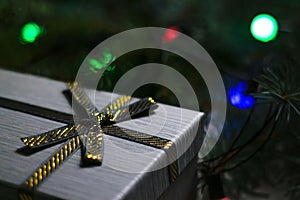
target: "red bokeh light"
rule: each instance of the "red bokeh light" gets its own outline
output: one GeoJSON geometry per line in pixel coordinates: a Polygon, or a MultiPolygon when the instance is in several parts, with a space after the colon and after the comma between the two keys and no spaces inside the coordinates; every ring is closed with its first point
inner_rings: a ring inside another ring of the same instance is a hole
{"type": "Polygon", "coordinates": [[[219,199],[222,200],[232,200],[228,197],[223,197],[225,198],[219,199]]]}
{"type": "Polygon", "coordinates": [[[171,27],[167,29],[162,39],[162,42],[165,43],[170,42],[177,38],[179,34],[178,29],[177,27],[171,27]]]}

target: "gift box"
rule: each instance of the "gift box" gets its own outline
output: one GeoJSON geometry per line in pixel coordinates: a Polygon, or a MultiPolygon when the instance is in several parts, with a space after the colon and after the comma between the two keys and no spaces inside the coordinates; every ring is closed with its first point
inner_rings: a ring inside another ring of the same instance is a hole
{"type": "MultiPolygon", "coordinates": [[[[57,128],[68,127],[68,122],[73,120],[73,110],[66,93],[69,89],[65,83],[31,75],[20,74],[15,72],[0,70],[0,99],[1,109],[0,128],[1,132],[0,137],[0,199],[106,199],[191,199],[195,196],[196,164],[196,157],[202,142],[201,121],[203,113],[157,103],[154,110],[150,109],[147,115],[135,117],[129,120],[120,121],[113,126],[122,132],[110,134],[109,129],[104,130],[103,137],[103,148],[100,165],[94,165],[90,166],[82,164],[83,149],[76,151],[78,145],[82,145],[82,139],[76,134],[64,141],[65,147],[60,151],[61,144],[55,144],[44,146],[28,151],[31,143],[27,140],[33,135],[51,132],[57,128]],[[155,144],[139,138],[146,138],[163,143],[155,144]],[[125,137],[126,130],[131,130],[130,134],[125,137]],[[168,118],[164,117],[168,112],[168,118]],[[177,119],[181,119],[180,124],[177,119]]],[[[121,97],[119,95],[97,90],[95,98],[95,106],[99,109],[105,108],[112,103],[112,99],[121,97]]],[[[139,99],[132,98],[132,102],[139,102],[139,99]]]]}

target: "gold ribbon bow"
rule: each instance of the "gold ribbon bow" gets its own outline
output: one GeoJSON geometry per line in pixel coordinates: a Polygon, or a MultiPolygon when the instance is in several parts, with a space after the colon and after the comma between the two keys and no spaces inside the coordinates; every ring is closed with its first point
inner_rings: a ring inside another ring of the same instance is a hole
{"type": "MultiPolygon", "coordinates": [[[[148,98],[142,99],[134,103],[127,105],[131,98],[130,96],[120,96],[110,104],[100,111],[94,106],[82,88],[80,88],[77,82],[68,84],[70,90],[76,102],[87,113],[88,119],[78,120],[78,123],[70,123],[62,127],[40,134],[22,138],[21,139],[29,151],[53,145],[59,143],[64,142],[57,151],[56,151],[37,168],[23,183],[26,188],[33,189],[37,187],[69,157],[80,148],[84,151],[82,161],[87,164],[93,164],[98,165],[102,163],[103,155],[103,134],[106,134],[146,145],[167,151],[168,160],[172,163],[169,167],[169,174],[171,182],[175,180],[178,175],[178,168],[176,158],[176,151],[174,143],[170,140],[131,130],[113,125],[118,121],[122,121],[142,113],[150,109],[152,105],[156,104],[152,98],[148,98]]],[[[20,199],[27,199],[32,197],[20,192],[20,199]]]]}

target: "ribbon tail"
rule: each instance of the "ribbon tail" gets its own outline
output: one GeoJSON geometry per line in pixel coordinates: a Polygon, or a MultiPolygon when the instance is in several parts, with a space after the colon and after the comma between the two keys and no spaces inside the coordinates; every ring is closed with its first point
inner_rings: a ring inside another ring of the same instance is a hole
{"type": "Polygon", "coordinates": [[[113,109],[112,114],[114,118],[110,121],[116,121],[114,122],[127,120],[133,117],[137,117],[142,114],[143,114],[151,109],[153,105],[154,107],[156,103],[151,97],[147,98],[144,98],[138,101],[127,106],[121,108],[117,110],[114,110],[113,109]]]}
{"type": "Polygon", "coordinates": [[[81,142],[78,135],[75,137],[67,141],[55,152],[38,167],[23,183],[25,186],[25,188],[33,189],[37,187],[51,174],[65,161],[74,153],[79,149],[81,145],[81,142]]]}
{"type": "Polygon", "coordinates": [[[123,107],[131,100],[131,96],[123,95],[121,95],[101,110],[101,112],[102,112],[106,113],[111,114],[115,112],[123,107]]]}
{"type": "Polygon", "coordinates": [[[26,137],[22,137],[21,140],[28,149],[33,149],[40,148],[53,145],[64,141],[68,139],[78,135],[76,129],[80,129],[80,125],[75,126],[74,124],[69,124],[65,126],[64,126],[39,134],[26,137]]]}
{"type": "Polygon", "coordinates": [[[80,135],[81,140],[83,144],[83,153],[82,151],[83,157],[83,164],[86,165],[91,165],[89,164],[96,165],[100,165],[102,164],[103,154],[103,132],[99,125],[93,125],[95,126],[91,127],[89,131],[85,133],[80,135]]]}
{"type": "Polygon", "coordinates": [[[76,101],[84,110],[89,117],[98,119],[96,118],[98,117],[100,113],[99,111],[91,101],[88,96],[84,91],[78,84],[77,82],[72,82],[74,83],[69,83],[67,84],[72,94],[72,95],[76,101]]]}

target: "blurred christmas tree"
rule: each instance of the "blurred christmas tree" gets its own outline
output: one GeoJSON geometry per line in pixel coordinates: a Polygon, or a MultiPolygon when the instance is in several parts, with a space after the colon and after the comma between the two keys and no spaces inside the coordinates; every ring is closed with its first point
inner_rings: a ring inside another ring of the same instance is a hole
{"type": "MultiPolygon", "coordinates": [[[[262,64],[263,68],[261,73],[257,79],[255,79],[256,83],[248,81],[257,87],[248,89],[246,82],[241,82],[231,88],[228,93],[228,98],[233,107],[228,109],[234,109],[227,115],[227,122],[224,129],[219,143],[211,154],[209,158],[199,160],[200,186],[202,191],[207,184],[210,192],[210,199],[215,199],[214,194],[210,190],[216,185],[215,177],[223,176],[224,187],[233,199],[252,199],[256,198],[281,199],[289,197],[292,199],[298,199],[300,194],[299,187],[299,169],[297,166],[299,163],[299,152],[295,151],[297,144],[299,144],[299,134],[294,131],[300,118],[299,95],[300,97],[299,82],[300,70],[299,65],[294,60],[282,55],[278,54],[267,56],[262,64]]],[[[218,195],[218,199],[225,195],[221,186],[218,195]]],[[[220,177],[217,181],[221,182],[220,177]]]]}

